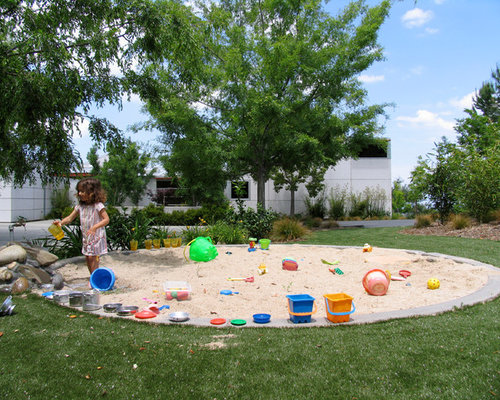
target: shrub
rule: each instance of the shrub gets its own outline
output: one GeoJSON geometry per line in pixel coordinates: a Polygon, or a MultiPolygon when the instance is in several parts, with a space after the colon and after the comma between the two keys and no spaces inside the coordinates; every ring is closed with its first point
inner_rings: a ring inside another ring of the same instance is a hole
{"type": "Polygon", "coordinates": [[[352,217],[357,217],[362,218],[366,216],[367,215],[368,201],[365,199],[363,199],[361,194],[351,193],[350,196],[350,207],[349,216],[352,217]]]}
{"type": "Polygon", "coordinates": [[[57,240],[53,237],[49,237],[33,240],[34,244],[44,247],[48,251],[63,259],[82,255],[82,233],[79,225],[70,225],[61,227],[66,235],[61,240],[57,240]]]}
{"type": "Polygon", "coordinates": [[[230,209],[230,205],[228,201],[217,204],[203,205],[201,209],[202,217],[205,220],[210,224],[213,224],[224,219],[230,209]]]}
{"type": "Polygon", "coordinates": [[[163,206],[157,206],[151,203],[141,210],[134,209],[132,213],[139,212],[146,218],[151,220],[153,225],[167,225],[167,216],[164,210],[163,206]]]}
{"type": "Polygon", "coordinates": [[[49,214],[45,215],[47,219],[57,219],[65,217],[65,212],[67,209],[71,209],[70,214],[73,209],[73,203],[69,196],[69,186],[66,186],[62,189],[58,189],[53,192],[51,198],[51,206],[52,208],[49,214]]]}
{"type": "Polygon", "coordinates": [[[456,230],[463,229],[469,227],[472,223],[471,219],[468,216],[461,214],[457,215],[452,215],[450,220],[452,228],[456,230]]]}
{"type": "Polygon", "coordinates": [[[201,218],[200,218],[197,225],[187,226],[182,232],[182,237],[186,243],[188,243],[200,236],[207,237],[205,236],[210,236],[208,226],[204,225],[206,221],[201,218]]]}
{"type": "Polygon", "coordinates": [[[113,207],[108,207],[107,211],[110,218],[110,223],[106,228],[109,250],[128,249],[130,244],[130,240],[134,239],[138,241],[138,248],[144,248],[144,240],[150,236],[152,232],[152,219],[146,217],[144,213],[134,208],[129,216],[124,208],[123,212],[113,207]]]}
{"type": "Polygon", "coordinates": [[[327,213],[327,210],[325,204],[325,195],[324,190],[317,198],[316,200],[307,196],[306,196],[304,200],[308,215],[314,218],[316,217],[323,219],[327,213]]]}
{"type": "Polygon", "coordinates": [[[500,222],[500,209],[496,210],[491,213],[491,220],[493,221],[500,222]]]}
{"type": "Polygon", "coordinates": [[[382,217],[388,214],[385,209],[385,203],[387,199],[386,193],[383,189],[378,186],[374,188],[366,187],[363,192],[363,196],[367,203],[366,212],[366,217],[382,217]]]}
{"type": "Polygon", "coordinates": [[[427,214],[425,215],[417,215],[415,224],[414,225],[415,228],[420,228],[429,227],[432,223],[433,221],[432,216],[431,216],[427,214]]]}
{"type": "Polygon", "coordinates": [[[334,191],[333,187],[330,192],[330,196],[328,197],[329,209],[329,217],[333,219],[337,220],[345,216],[346,212],[347,189],[345,188],[341,190],[338,188],[334,191]]]}
{"type": "Polygon", "coordinates": [[[237,244],[246,243],[248,236],[249,238],[248,231],[240,224],[230,224],[226,222],[222,221],[217,221],[215,224],[209,227],[209,235],[211,236],[214,243],[237,244]]]}
{"type": "Polygon", "coordinates": [[[248,233],[249,235],[258,239],[267,237],[271,231],[273,226],[273,222],[277,219],[278,215],[275,211],[264,209],[262,205],[258,202],[257,207],[257,211],[249,207],[243,210],[243,207],[239,207],[237,212],[231,207],[225,219],[225,222],[231,225],[241,223],[243,227],[248,233]]]}
{"type": "Polygon", "coordinates": [[[179,225],[184,225],[189,226],[198,224],[200,221],[200,219],[203,219],[203,211],[200,209],[189,209],[184,212],[183,223],[179,225]]]}
{"type": "Polygon", "coordinates": [[[273,227],[271,234],[271,239],[279,241],[285,241],[294,240],[302,238],[308,234],[309,230],[299,221],[288,217],[284,217],[274,222],[273,227]]]}

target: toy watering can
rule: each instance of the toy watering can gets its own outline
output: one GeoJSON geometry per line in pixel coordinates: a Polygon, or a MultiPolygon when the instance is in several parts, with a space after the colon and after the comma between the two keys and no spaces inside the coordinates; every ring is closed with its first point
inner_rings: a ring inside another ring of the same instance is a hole
{"type": "MultiPolygon", "coordinates": [[[[205,237],[199,236],[190,242],[185,248],[189,247],[189,254],[190,258],[194,261],[201,261],[206,262],[211,260],[215,258],[218,254],[217,250],[210,237],[205,237]]],[[[187,260],[185,253],[184,256],[187,260]]]]}

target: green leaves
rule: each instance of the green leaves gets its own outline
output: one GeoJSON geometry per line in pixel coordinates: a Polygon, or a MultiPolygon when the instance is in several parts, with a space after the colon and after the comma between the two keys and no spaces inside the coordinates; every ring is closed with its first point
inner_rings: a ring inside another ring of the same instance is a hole
{"type": "Polygon", "coordinates": [[[249,174],[258,182],[258,202],[265,204],[264,183],[274,174],[296,177],[287,183],[292,188],[305,177],[315,180],[324,169],[351,153],[352,141],[350,136],[367,137],[379,132],[376,120],[385,106],[365,107],[366,94],[356,79],[356,75],[381,57],[381,49],[377,42],[377,32],[388,12],[389,2],[385,1],[375,8],[365,7],[362,1],[352,3],[339,17],[331,17],[322,10],[320,2],[313,0],[256,2],[246,0],[238,2],[225,1],[200,4],[201,23],[193,31],[205,52],[204,64],[195,71],[184,62],[186,68],[197,73],[198,85],[194,86],[179,75],[172,79],[172,74],[157,74],[159,88],[148,97],[148,109],[164,134],[164,142],[172,152],[169,158],[183,161],[184,168],[177,168],[184,175],[192,175],[189,160],[206,159],[204,149],[193,146],[192,154],[188,154],[181,142],[188,138],[205,138],[208,131],[213,140],[208,147],[215,150],[215,155],[224,154],[224,169],[233,173],[236,178],[249,174]],[[191,123],[182,119],[189,114],[191,123]]]}

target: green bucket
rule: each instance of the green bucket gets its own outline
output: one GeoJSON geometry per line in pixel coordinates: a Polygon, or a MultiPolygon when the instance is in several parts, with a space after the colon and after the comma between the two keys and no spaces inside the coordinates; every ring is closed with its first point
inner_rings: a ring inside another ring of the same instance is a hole
{"type": "Polygon", "coordinates": [[[268,250],[270,245],[271,241],[270,239],[261,239],[259,240],[260,248],[263,250],[268,250]]]}

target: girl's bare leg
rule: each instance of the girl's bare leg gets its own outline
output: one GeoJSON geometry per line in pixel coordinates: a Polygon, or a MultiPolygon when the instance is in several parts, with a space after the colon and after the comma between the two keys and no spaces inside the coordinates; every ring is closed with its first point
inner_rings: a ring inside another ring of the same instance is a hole
{"type": "Polygon", "coordinates": [[[99,256],[86,256],[86,260],[89,272],[91,275],[98,267],[99,269],[99,256]]]}

